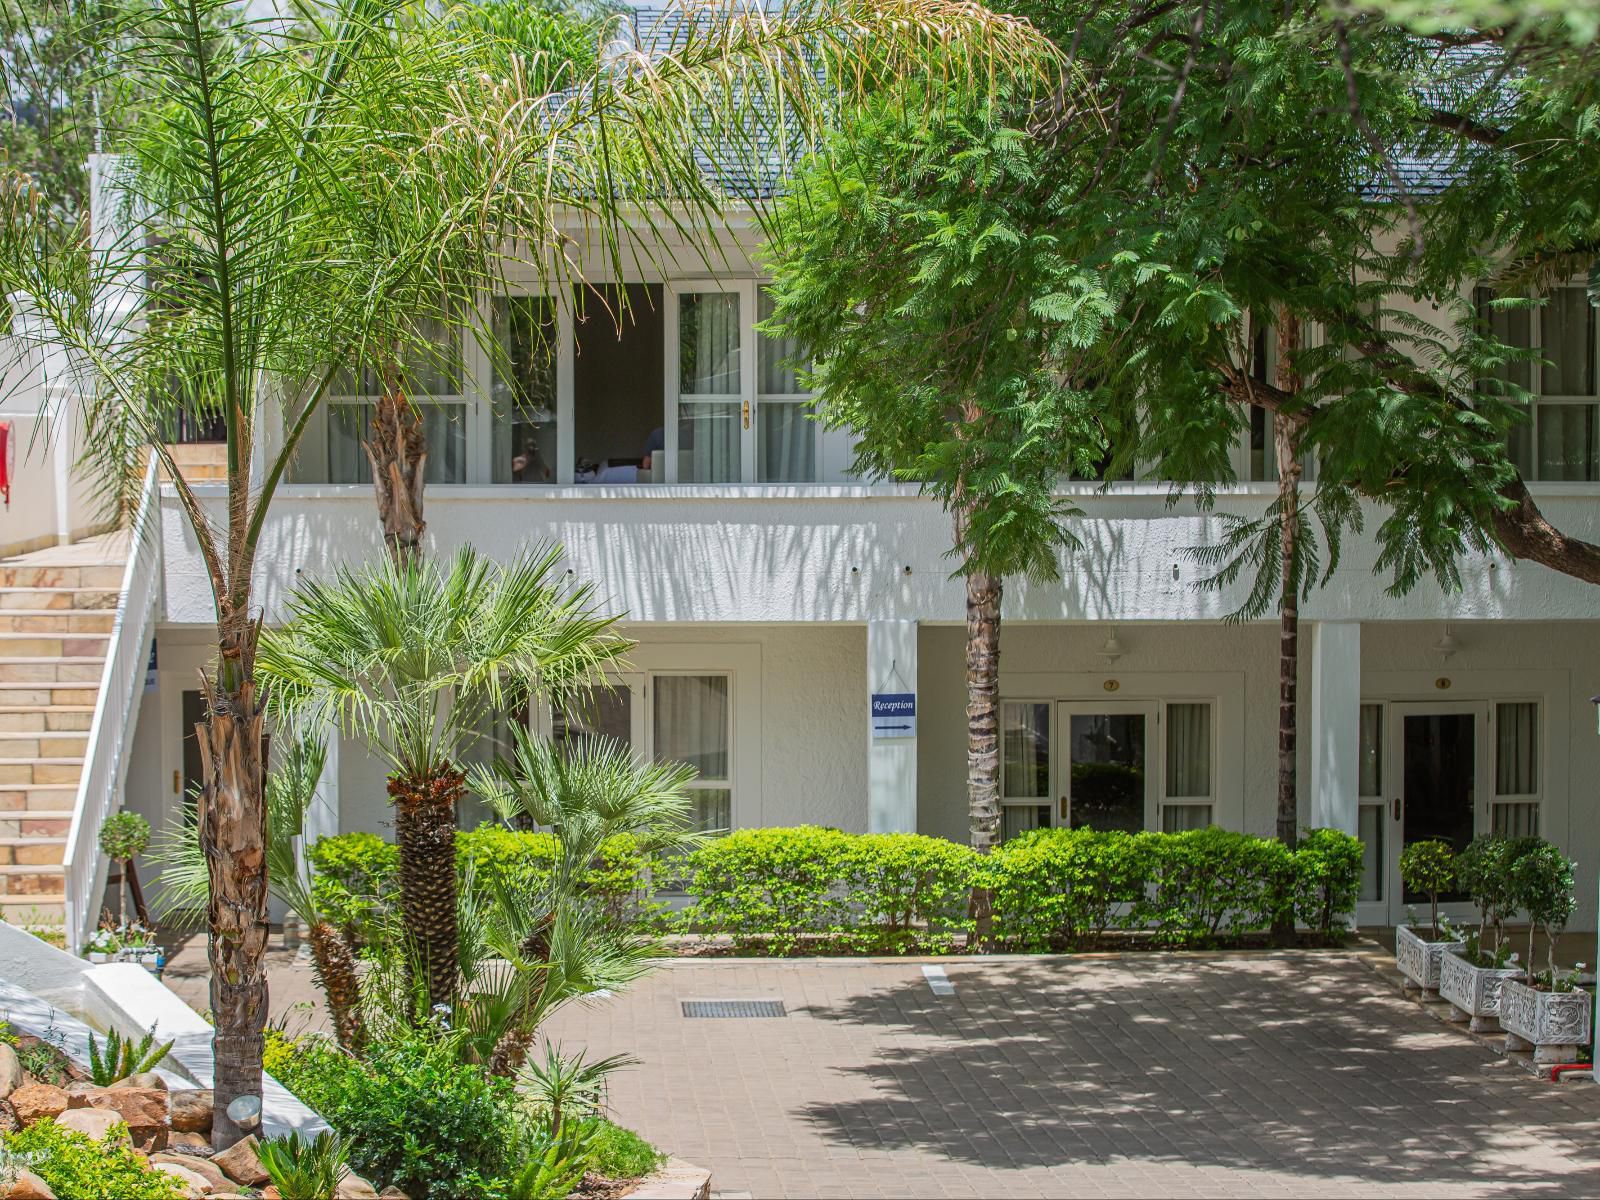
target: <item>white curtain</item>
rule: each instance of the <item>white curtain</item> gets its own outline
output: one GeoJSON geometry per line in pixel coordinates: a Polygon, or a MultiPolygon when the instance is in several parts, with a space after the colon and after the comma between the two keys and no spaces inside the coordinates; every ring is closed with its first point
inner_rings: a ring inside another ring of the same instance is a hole
{"type": "Polygon", "coordinates": [[[1537,412],[1538,478],[1542,480],[1588,482],[1597,479],[1597,463],[1600,459],[1600,449],[1597,445],[1596,407],[1592,404],[1541,402],[1537,412]]]}
{"type": "Polygon", "coordinates": [[[758,421],[758,479],[763,482],[811,482],[816,480],[816,423],[810,416],[810,404],[806,401],[777,401],[762,399],[759,404],[758,421]]]}
{"type": "Polygon", "coordinates": [[[1382,773],[1382,705],[1360,705],[1359,716],[1358,767],[1358,795],[1365,797],[1383,795],[1382,773]]]}
{"type": "Polygon", "coordinates": [[[1539,804],[1535,802],[1519,803],[1497,803],[1492,806],[1491,826],[1494,834],[1504,837],[1533,837],[1539,835],[1539,804]]]}
{"type": "Polygon", "coordinates": [[[1162,832],[1174,833],[1207,828],[1212,822],[1212,804],[1163,804],[1162,809],[1162,832]]]}
{"type": "Polygon", "coordinates": [[[1034,829],[1048,825],[1048,810],[1047,806],[1029,805],[1003,805],[1002,812],[1001,840],[1005,841],[1034,829]]]}
{"type": "Polygon", "coordinates": [[[1541,313],[1543,336],[1542,352],[1548,363],[1542,367],[1541,395],[1549,396],[1596,396],[1595,358],[1596,314],[1583,287],[1561,287],[1550,291],[1541,313]]]}
{"type": "MultiPolygon", "coordinates": [[[[1494,307],[1489,304],[1494,297],[1492,290],[1479,288],[1477,292],[1478,312],[1483,326],[1500,344],[1519,349],[1532,348],[1532,311],[1526,305],[1519,307],[1494,307]]],[[[1495,371],[1496,377],[1529,391],[1532,387],[1531,364],[1526,359],[1505,364],[1495,371]]]]}
{"type": "Polygon", "coordinates": [[[1004,703],[1002,707],[1002,795],[1007,798],[1044,798],[1049,796],[1049,705],[1045,703],[1004,703]]]}
{"type": "Polygon", "coordinates": [[[724,293],[688,293],[679,298],[679,480],[685,482],[736,482],[743,478],[740,459],[742,415],[741,411],[740,326],[739,295],[724,293]]]}
{"type": "Polygon", "coordinates": [[[1498,703],[1496,717],[1496,796],[1536,795],[1539,791],[1538,770],[1538,706],[1536,702],[1498,703]]]}
{"type": "Polygon", "coordinates": [[[1373,902],[1383,900],[1383,883],[1385,867],[1383,837],[1385,806],[1364,804],[1358,807],[1358,837],[1362,845],[1362,877],[1358,895],[1358,900],[1373,902]]]}
{"type": "MultiPolygon", "coordinates": [[[[465,483],[466,474],[466,418],[464,404],[422,402],[423,428],[428,450],[425,478],[428,484],[465,483]]],[[[328,410],[328,430],[329,482],[334,484],[371,483],[371,470],[362,443],[369,437],[371,424],[371,404],[363,403],[330,403],[328,410]]]]}
{"type": "Polygon", "coordinates": [[[719,675],[697,676],[660,675],[652,678],[655,693],[653,707],[654,753],[658,760],[683,762],[695,767],[703,781],[726,781],[729,776],[729,677],[719,675]]]}
{"type": "Polygon", "coordinates": [[[1211,708],[1207,703],[1185,703],[1167,705],[1167,748],[1166,796],[1171,797],[1211,797],[1211,708]]]}

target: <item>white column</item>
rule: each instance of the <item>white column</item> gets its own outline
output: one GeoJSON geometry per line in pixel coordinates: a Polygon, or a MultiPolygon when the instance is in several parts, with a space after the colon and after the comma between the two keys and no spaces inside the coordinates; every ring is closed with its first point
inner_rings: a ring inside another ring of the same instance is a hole
{"type": "Polygon", "coordinates": [[[1311,741],[1310,826],[1340,829],[1353,835],[1357,833],[1359,782],[1359,719],[1361,694],[1360,665],[1361,643],[1359,622],[1314,622],[1311,629],[1312,649],[1309,728],[1311,741]]]}
{"type": "MultiPolygon", "coordinates": [[[[873,733],[869,717],[868,739],[869,773],[868,832],[915,832],[917,827],[917,743],[913,718],[909,736],[880,737],[873,733]]],[[[867,622],[867,678],[869,714],[872,694],[917,694],[918,624],[911,620],[883,620],[867,622]]]]}

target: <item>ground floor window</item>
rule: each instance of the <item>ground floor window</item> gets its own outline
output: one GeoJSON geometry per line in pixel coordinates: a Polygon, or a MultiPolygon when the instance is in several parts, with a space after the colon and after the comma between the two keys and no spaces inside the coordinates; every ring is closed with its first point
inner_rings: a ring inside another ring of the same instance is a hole
{"type": "Polygon", "coordinates": [[[1363,848],[1363,872],[1358,897],[1360,901],[1379,902],[1385,898],[1384,884],[1387,868],[1384,837],[1386,808],[1383,792],[1383,706],[1379,704],[1361,704],[1359,712],[1358,752],[1358,836],[1363,848]]]}
{"type": "Polygon", "coordinates": [[[1508,837],[1539,836],[1541,790],[1540,765],[1541,751],[1539,709],[1537,701],[1499,702],[1495,707],[1494,769],[1495,791],[1491,809],[1491,829],[1494,834],[1508,837]]]}

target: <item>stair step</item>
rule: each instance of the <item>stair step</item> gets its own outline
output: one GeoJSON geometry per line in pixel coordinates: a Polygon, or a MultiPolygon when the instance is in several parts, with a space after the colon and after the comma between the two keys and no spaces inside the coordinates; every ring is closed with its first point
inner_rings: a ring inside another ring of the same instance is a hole
{"type": "Polygon", "coordinates": [[[70,831],[71,815],[45,815],[34,813],[0,813],[0,845],[8,842],[31,845],[41,841],[64,840],[70,831]]]}
{"type": "Polygon", "coordinates": [[[84,758],[62,758],[53,760],[33,759],[8,760],[0,759],[0,792],[13,790],[32,785],[75,785],[81,780],[84,758]]]}
{"type": "Polygon", "coordinates": [[[19,682],[0,681],[0,700],[4,700],[8,707],[16,708],[26,705],[36,705],[40,707],[77,706],[93,706],[98,698],[99,680],[61,683],[49,681],[19,682]]]}
{"type": "Polygon", "coordinates": [[[57,657],[20,657],[0,658],[0,682],[15,683],[73,683],[98,685],[104,670],[104,659],[79,656],[57,657]]]}
{"type": "Polygon", "coordinates": [[[19,899],[29,897],[45,898],[64,895],[64,880],[61,863],[51,864],[18,864],[0,865],[0,896],[19,899]]]}
{"type": "Polygon", "coordinates": [[[25,736],[42,734],[68,736],[74,734],[87,734],[93,718],[94,705],[57,705],[23,706],[0,705],[0,736],[11,735],[25,736]]]}
{"type": "Polygon", "coordinates": [[[21,611],[84,611],[115,610],[120,594],[120,586],[96,587],[41,587],[0,585],[0,610],[21,611]]]}
{"type": "Polygon", "coordinates": [[[0,631],[0,661],[13,661],[21,657],[46,658],[103,658],[109,643],[110,633],[39,632],[35,631],[16,632],[0,631]]]}
{"type": "Polygon", "coordinates": [[[60,896],[14,896],[0,895],[0,915],[10,923],[23,928],[52,928],[59,931],[64,923],[64,903],[60,896]]]}
{"type": "Polygon", "coordinates": [[[120,589],[125,573],[125,564],[115,561],[78,564],[29,564],[24,561],[13,560],[0,564],[0,587],[120,589]]]}
{"type": "Polygon", "coordinates": [[[95,609],[71,608],[49,609],[19,609],[0,609],[0,632],[12,634],[51,634],[76,636],[91,634],[109,634],[114,626],[115,608],[95,609]]]}
{"type": "Polygon", "coordinates": [[[77,800],[79,782],[61,782],[57,783],[0,783],[0,816],[10,816],[18,813],[55,812],[66,811],[70,814],[77,800]]]}
{"type": "Polygon", "coordinates": [[[0,762],[28,761],[57,763],[74,761],[83,762],[88,731],[22,732],[0,730],[0,762]]]}
{"type": "Polygon", "coordinates": [[[0,836],[0,871],[39,867],[60,869],[63,864],[66,845],[64,837],[49,839],[8,839],[0,836]]]}

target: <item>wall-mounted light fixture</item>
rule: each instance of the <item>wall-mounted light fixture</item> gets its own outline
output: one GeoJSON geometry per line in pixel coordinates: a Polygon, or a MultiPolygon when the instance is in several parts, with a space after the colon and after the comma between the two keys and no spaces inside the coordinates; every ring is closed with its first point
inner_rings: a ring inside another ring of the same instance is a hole
{"type": "Polygon", "coordinates": [[[1109,635],[1098,651],[1099,655],[1111,664],[1124,655],[1126,651],[1117,636],[1115,627],[1112,627],[1109,635]]]}
{"type": "Polygon", "coordinates": [[[1450,625],[1446,623],[1442,637],[1434,644],[1433,649],[1440,657],[1441,663],[1446,662],[1461,649],[1460,644],[1450,631],[1450,625]]]}

